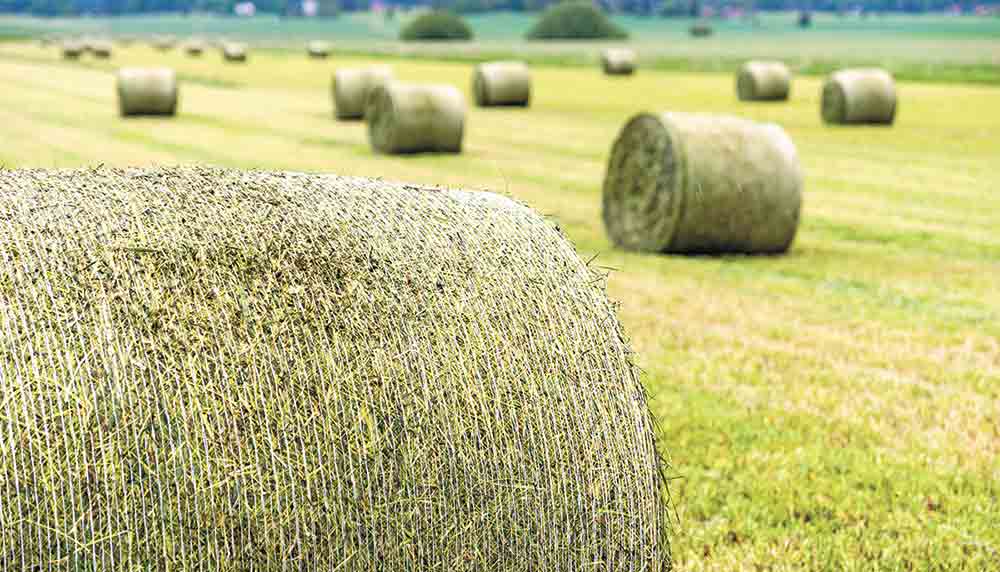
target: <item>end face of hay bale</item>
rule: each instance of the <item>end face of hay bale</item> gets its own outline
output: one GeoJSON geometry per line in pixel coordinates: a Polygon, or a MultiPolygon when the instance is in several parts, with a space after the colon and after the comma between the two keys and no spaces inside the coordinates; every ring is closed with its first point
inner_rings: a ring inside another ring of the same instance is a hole
{"type": "Polygon", "coordinates": [[[602,51],[601,56],[602,69],[606,75],[630,75],[634,73],[636,68],[636,54],[632,49],[626,48],[610,48],[602,51]]]}
{"type": "Polygon", "coordinates": [[[790,247],[798,227],[803,179],[794,145],[782,129],[775,125],[757,123],[729,116],[671,113],[658,115],[645,113],[634,117],[625,126],[613,146],[603,189],[603,220],[608,233],[615,245],[634,250],[667,253],[781,253],[790,247]]]}
{"type": "Polygon", "coordinates": [[[228,42],[223,45],[222,50],[223,57],[225,61],[233,63],[242,63],[247,61],[247,47],[244,43],[228,42]]]}
{"type": "Polygon", "coordinates": [[[339,69],[334,72],[331,88],[334,106],[335,118],[343,120],[364,119],[372,93],[378,87],[393,80],[393,72],[390,66],[370,66],[365,68],[347,68],[339,69]]]}
{"type": "Polygon", "coordinates": [[[789,98],[791,83],[791,74],[788,68],[784,63],[777,61],[751,61],[744,64],[740,69],[737,75],[736,87],[738,98],[742,101],[784,101],[789,98]]]}
{"type": "Polygon", "coordinates": [[[307,45],[307,53],[309,57],[319,59],[324,59],[328,57],[332,48],[329,43],[322,41],[310,41],[307,45]]]}
{"type": "Polygon", "coordinates": [[[822,89],[821,104],[821,116],[826,123],[837,124],[893,124],[897,108],[897,97],[893,77],[883,69],[870,68],[842,70],[834,73],[826,81],[822,89]]]}
{"type": "Polygon", "coordinates": [[[370,143],[376,151],[388,154],[402,154],[424,152],[461,153],[466,103],[460,91],[452,86],[433,84],[415,84],[392,81],[376,88],[370,97],[367,117],[370,143]]]}
{"type": "Polygon", "coordinates": [[[5,333],[0,348],[0,431],[5,443],[0,471],[0,536],[5,562],[89,571],[111,562],[114,570],[438,570],[573,571],[593,569],[659,571],[670,567],[661,462],[641,380],[602,283],[552,225],[533,211],[504,197],[332,176],[190,168],[123,170],[101,169],[0,171],[0,243],[5,244],[0,286],[5,333]]]}
{"type": "Polygon", "coordinates": [[[119,102],[119,108],[121,116],[151,115],[172,116],[176,114],[179,99],[176,75],[172,69],[166,68],[123,68],[118,72],[117,87],[119,102]]]}
{"type": "Polygon", "coordinates": [[[495,62],[479,64],[475,69],[472,88],[476,103],[479,107],[502,106],[519,106],[526,107],[530,104],[531,94],[531,78],[529,68],[524,62],[495,62]]]}

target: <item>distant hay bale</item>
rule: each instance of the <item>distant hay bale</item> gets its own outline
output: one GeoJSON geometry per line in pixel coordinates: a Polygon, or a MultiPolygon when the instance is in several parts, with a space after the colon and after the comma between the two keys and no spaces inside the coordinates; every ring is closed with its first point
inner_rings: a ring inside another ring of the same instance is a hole
{"type": "Polygon", "coordinates": [[[392,69],[388,66],[372,66],[364,68],[347,68],[339,69],[334,72],[332,84],[332,94],[336,117],[343,120],[364,118],[370,97],[375,88],[393,79],[392,69]]]}
{"type": "Polygon", "coordinates": [[[307,45],[307,53],[309,57],[319,59],[325,59],[330,55],[331,48],[329,43],[321,41],[310,41],[307,45]]]}
{"type": "Polygon", "coordinates": [[[246,44],[234,42],[227,42],[222,47],[222,53],[225,61],[237,63],[246,62],[247,58],[247,49],[246,44]]]}
{"type": "Polygon", "coordinates": [[[701,22],[690,25],[689,32],[692,37],[701,38],[711,36],[714,32],[713,27],[706,22],[701,22]]]}
{"type": "Polygon", "coordinates": [[[610,238],[617,246],[640,251],[671,253],[778,253],[786,251],[794,240],[799,218],[803,178],[794,144],[778,125],[757,123],[729,116],[678,113],[654,114],[643,113],[632,118],[624,127],[613,146],[603,189],[603,219],[610,238]]]}
{"type": "Polygon", "coordinates": [[[426,152],[461,153],[466,102],[458,89],[448,85],[414,84],[399,82],[389,82],[376,88],[370,97],[367,115],[370,141],[374,149],[382,153],[395,154],[426,152]]]}
{"type": "Polygon", "coordinates": [[[784,63],[777,61],[749,61],[742,66],[737,75],[736,89],[739,99],[743,101],[781,101],[789,99],[791,85],[791,74],[788,68],[784,63]]]}
{"type": "Polygon", "coordinates": [[[143,115],[175,115],[178,103],[178,85],[175,72],[167,68],[123,68],[118,72],[117,86],[120,114],[124,116],[143,115]]]}
{"type": "Polygon", "coordinates": [[[531,97],[531,78],[528,66],[522,62],[511,61],[509,62],[500,62],[484,63],[476,66],[474,73],[473,88],[474,97],[477,105],[482,107],[497,106],[529,106],[531,97]]]}
{"type": "Polygon", "coordinates": [[[62,44],[62,55],[64,59],[76,60],[80,58],[86,49],[86,45],[82,42],[77,40],[65,40],[62,44]]]}
{"type": "Polygon", "coordinates": [[[133,35],[127,34],[116,37],[116,42],[123,47],[128,47],[135,43],[138,39],[133,35]]]}
{"type": "Polygon", "coordinates": [[[107,40],[93,40],[88,43],[88,51],[95,57],[101,59],[107,59],[111,57],[113,49],[112,43],[107,40]]]}
{"type": "Polygon", "coordinates": [[[836,72],[827,79],[822,89],[821,114],[824,122],[836,124],[892,124],[895,118],[897,106],[896,90],[892,76],[883,69],[867,68],[843,70],[836,72]]]}
{"type": "Polygon", "coordinates": [[[630,75],[634,73],[636,68],[636,54],[632,49],[626,48],[609,48],[601,51],[601,57],[602,69],[606,75],[630,75]]]}
{"type": "Polygon", "coordinates": [[[160,51],[170,51],[177,45],[177,38],[172,35],[155,35],[152,40],[152,44],[154,48],[160,51]]]}
{"type": "Polygon", "coordinates": [[[193,57],[199,57],[205,52],[205,43],[202,39],[193,38],[184,43],[183,49],[186,54],[193,57]]]}
{"type": "Polygon", "coordinates": [[[78,170],[0,170],[0,296],[4,333],[0,346],[0,460],[0,543],[5,561],[30,570],[508,570],[667,570],[670,566],[666,496],[652,415],[632,354],[599,275],[590,270],[552,223],[528,208],[501,196],[333,176],[191,168],[127,169],[94,168],[78,170]]]}

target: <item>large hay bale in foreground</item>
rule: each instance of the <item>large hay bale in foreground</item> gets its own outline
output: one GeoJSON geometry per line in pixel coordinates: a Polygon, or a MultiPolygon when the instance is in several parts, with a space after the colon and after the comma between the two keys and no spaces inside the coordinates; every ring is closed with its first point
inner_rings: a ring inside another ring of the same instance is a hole
{"type": "Polygon", "coordinates": [[[791,86],[791,74],[787,66],[779,61],[749,61],[742,65],[737,75],[736,87],[738,98],[742,101],[783,101],[788,99],[791,86]]]}
{"type": "Polygon", "coordinates": [[[393,72],[390,66],[371,66],[364,68],[347,68],[339,69],[334,72],[331,88],[335,112],[335,116],[339,119],[360,119],[364,118],[371,95],[374,89],[392,80],[393,72]]]}
{"type": "Polygon", "coordinates": [[[143,115],[175,115],[178,103],[178,85],[175,72],[168,68],[122,68],[118,73],[117,86],[120,114],[124,116],[143,115]]]}
{"type": "Polygon", "coordinates": [[[86,44],[80,41],[74,40],[64,40],[61,47],[62,51],[62,57],[65,59],[75,60],[80,58],[86,49],[86,44]]]}
{"type": "Polygon", "coordinates": [[[458,89],[447,85],[402,83],[393,81],[378,87],[372,93],[367,111],[369,139],[373,148],[381,153],[394,154],[426,152],[461,153],[464,131],[465,101],[458,89]]]}
{"type": "Polygon", "coordinates": [[[227,42],[222,47],[222,54],[225,61],[235,63],[247,62],[247,47],[245,44],[236,42],[227,42]]]}
{"type": "Polygon", "coordinates": [[[0,313],[5,332],[0,341],[0,545],[3,559],[20,569],[119,570],[595,570],[656,570],[669,568],[661,463],[642,385],[600,277],[591,272],[550,222],[504,197],[332,176],[201,169],[0,171],[0,313]]]}
{"type": "Polygon", "coordinates": [[[322,41],[310,41],[307,45],[307,53],[309,57],[317,59],[326,59],[330,54],[331,48],[329,43],[322,41]]]}
{"type": "Polygon", "coordinates": [[[786,251],[794,240],[799,218],[803,180],[794,144],[778,125],[757,123],[729,116],[675,113],[657,114],[642,113],[632,118],[625,126],[613,146],[603,189],[603,217],[607,232],[616,245],[635,250],[670,253],[778,253],[786,251]]]}
{"type": "Polygon", "coordinates": [[[626,48],[609,48],[601,51],[601,57],[602,69],[606,75],[629,75],[633,74],[636,68],[636,54],[632,49],[626,48]]]}
{"type": "Polygon", "coordinates": [[[477,105],[482,107],[497,106],[529,106],[531,97],[531,78],[528,66],[522,62],[511,61],[484,63],[475,67],[472,90],[477,105]]]}
{"type": "Polygon", "coordinates": [[[843,70],[834,73],[826,81],[822,89],[821,116],[825,122],[837,124],[867,123],[872,124],[890,124],[894,122],[897,106],[897,100],[894,82],[892,77],[886,70],[862,68],[843,70]]]}

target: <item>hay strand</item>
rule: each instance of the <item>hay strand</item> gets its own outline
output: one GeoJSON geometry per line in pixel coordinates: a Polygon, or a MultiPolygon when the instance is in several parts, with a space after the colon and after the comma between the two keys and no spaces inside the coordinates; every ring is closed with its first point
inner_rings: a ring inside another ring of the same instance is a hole
{"type": "Polygon", "coordinates": [[[528,66],[522,62],[511,61],[484,63],[475,67],[472,89],[476,104],[481,107],[500,106],[519,106],[526,107],[530,104],[531,94],[531,78],[528,66]]]}
{"type": "Polygon", "coordinates": [[[466,102],[459,90],[451,86],[431,84],[413,84],[393,81],[377,87],[372,94],[368,109],[369,139],[373,148],[381,153],[392,154],[427,152],[461,153],[466,102]]]}
{"type": "Polygon", "coordinates": [[[893,124],[897,108],[897,98],[893,77],[885,70],[874,68],[860,68],[837,71],[826,80],[822,89],[821,108],[821,116],[826,123],[839,124],[893,124]]]}
{"type": "Polygon", "coordinates": [[[364,118],[371,95],[375,88],[393,79],[392,69],[388,66],[371,66],[364,68],[347,68],[339,69],[334,72],[331,87],[335,116],[343,120],[364,118]]]}
{"type": "Polygon", "coordinates": [[[175,72],[168,68],[123,68],[118,71],[117,86],[120,114],[124,116],[145,115],[164,115],[171,116],[176,114],[179,97],[178,92],[178,85],[175,72]]]}
{"type": "Polygon", "coordinates": [[[789,98],[791,86],[791,74],[787,66],[779,61],[749,61],[742,65],[737,75],[736,86],[738,98],[742,101],[783,101],[789,98]]]}

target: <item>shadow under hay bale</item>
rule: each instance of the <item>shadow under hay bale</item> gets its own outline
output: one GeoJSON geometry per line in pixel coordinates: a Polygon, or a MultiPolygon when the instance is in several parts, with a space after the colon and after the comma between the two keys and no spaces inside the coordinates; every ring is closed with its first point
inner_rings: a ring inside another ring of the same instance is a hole
{"type": "Polygon", "coordinates": [[[613,146],[603,189],[603,217],[606,230],[615,244],[628,249],[652,252],[691,254],[733,253],[764,254],[785,252],[790,246],[796,233],[800,214],[803,177],[794,144],[778,125],[757,123],[729,116],[675,113],[655,114],[643,113],[634,117],[625,125],[613,146]]]}
{"type": "Polygon", "coordinates": [[[825,81],[822,89],[821,106],[821,116],[826,123],[835,124],[894,124],[897,108],[897,97],[893,77],[885,70],[873,68],[869,69],[860,68],[837,71],[825,81]]]}
{"type": "Polygon", "coordinates": [[[247,47],[244,43],[228,42],[222,46],[222,53],[224,61],[232,63],[244,63],[248,60],[247,51],[247,47]]]}
{"type": "Polygon", "coordinates": [[[325,59],[330,55],[331,47],[327,42],[319,41],[310,41],[307,45],[307,55],[312,58],[317,59],[325,59]]]}
{"type": "Polygon", "coordinates": [[[388,66],[371,66],[364,68],[349,68],[339,69],[334,72],[331,89],[334,106],[335,117],[342,120],[355,119],[363,119],[372,93],[375,89],[393,79],[393,70],[388,66]]]}
{"type": "Polygon", "coordinates": [[[369,125],[369,139],[374,150],[388,154],[400,154],[424,152],[461,153],[462,146],[466,103],[460,91],[452,86],[429,84],[413,84],[393,81],[385,84],[375,89],[371,96],[366,117],[369,125]]]}
{"type": "Polygon", "coordinates": [[[631,75],[635,72],[636,66],[636,54],[632,49],[626,48],[609,48],[601,51],[601,62],[603,71],[607,75],[631,75]]]}
{"type": "Polygon", "coordinates": [[[532,570],[669,570],[664,479],[645,391],[600,276],[590,270],[549,220],[505,197],[333,176],[191,168],[11,170],[0,172],[0,241],[5,245],[0,280],[4,334],[0,347],[0,434],[11,445],[0,452],[0,542],[7,562],[54,563],[71,570],[93,569],[98,561],[116,570],[532,570]]]}
{"type": "Polygon", "coordinates": [[[784,101],[789,98],[791,86],[791,74],[788,68],[784,63],[776,61],[751,61],[745,63],[740,69],[737,75],[736,88],[738,98],[742,101],[784,101]]]}
{"type": "Polygon", "coordinates": [[[123,68],[118,72],[117,85],[120,115],[125,116],[171,116],[176,115],[179,97],[179,91],[175,71],[167,68],[123,68]]]}
{"type": "Polygon", "coordinates": [[[472,91],[477,105],[481,107],[502,106],[518,106],[525,107],[529,106],[531,97],[531,77],[529,67],[523,62],[510,61],[485,63],[478,65],[474,70],[472,91]]]}

